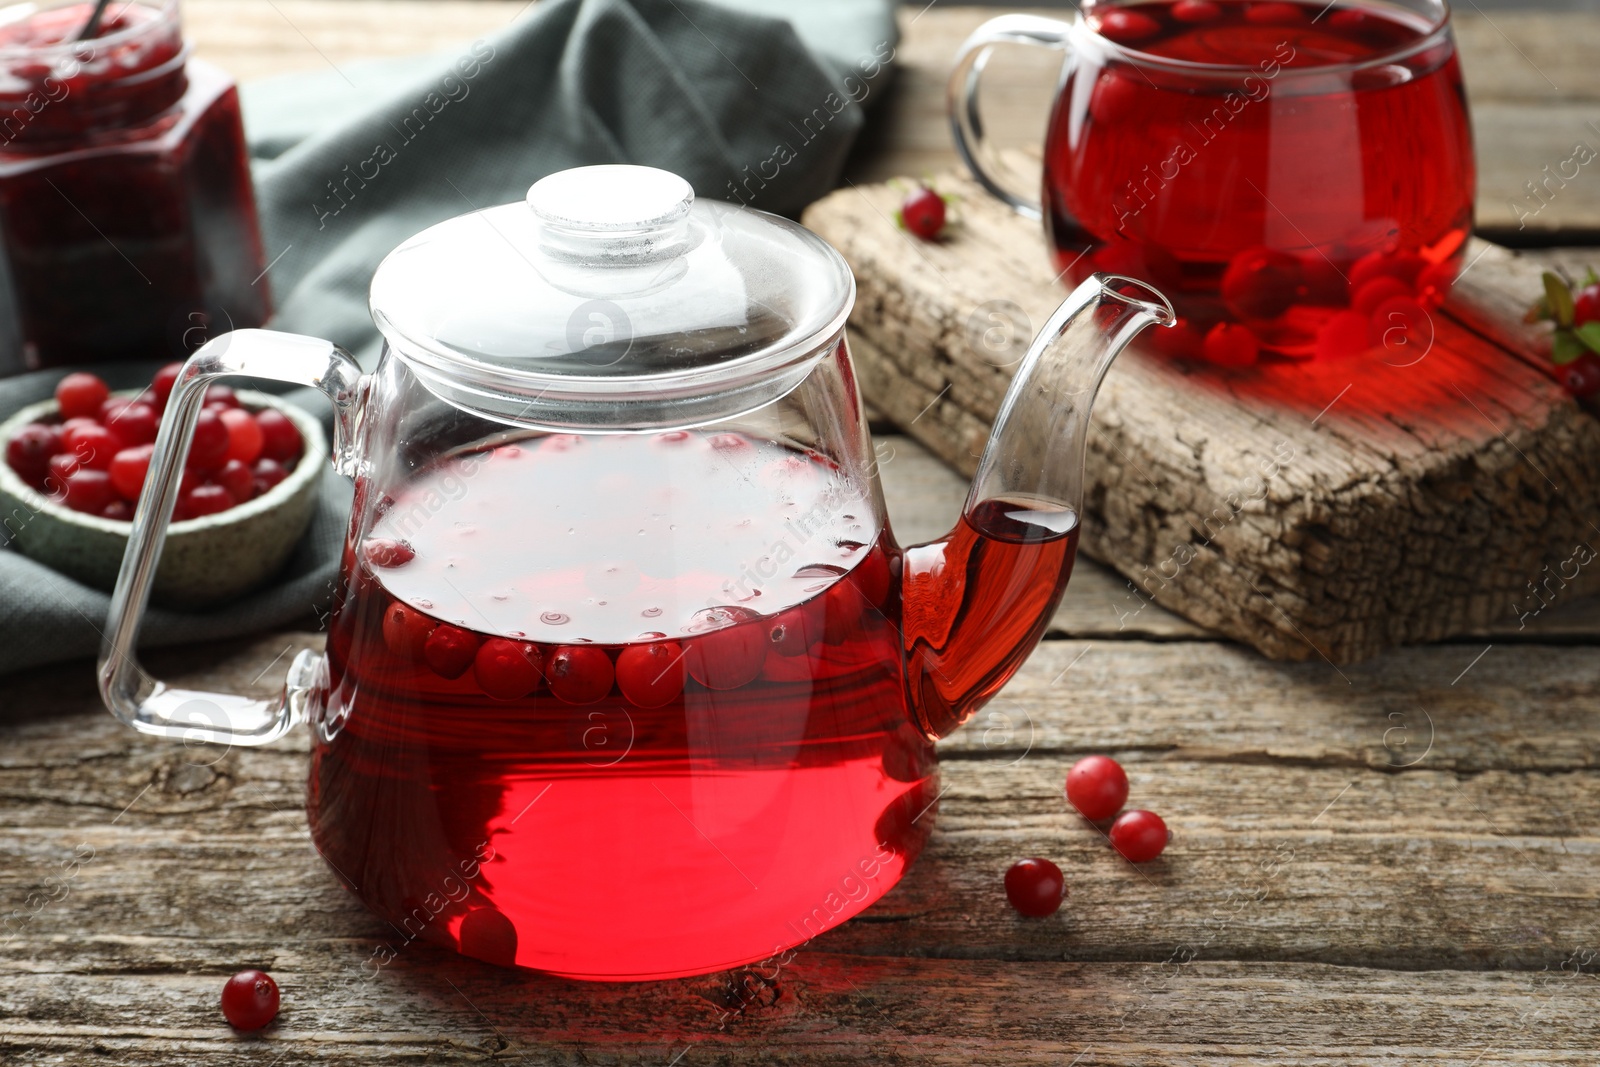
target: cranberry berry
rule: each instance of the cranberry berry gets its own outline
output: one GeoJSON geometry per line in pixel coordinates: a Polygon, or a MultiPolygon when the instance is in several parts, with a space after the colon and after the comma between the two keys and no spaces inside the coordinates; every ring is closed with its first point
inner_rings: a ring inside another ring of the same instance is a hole
{"type": "Polygon", "coordinates": [[[424,645],[437,622],[430,617],[399,603],[392,603],[385,612],[382,629],[386,645],[393,654],[403,659],[417,659],[421,657],[424,645]]]}
{"type": "Polygon", "coordinates": [[[203,483],[182,494],[175,509],[175,516],[179,521],[218,514],[234,506],[234,500],[226,489],[221,486],[209,483],[203,483]]]}
{"type": "Polygon", "coordinates": [[[664,641],[629,645],[618,654],[615,670],[616,682],[622,694],[630,703],[642,708],[656,708],[669,703],[681,693],[686,678],[685,650],[677,642],[664,641]]]}
{"type": "Polygon", "coordinates": [[[1189,24],[1197,24],[1214,21],[1221,17],[1222,11],[1218,4],[1209,0],[1181,0],[1171,8],[1171,15],[1176,21],[1189,24]]]}
{"type": "Polygon", "coordinates": [[[1041,858],[1032,858],[1017,862],[1008,869],[1004,878],[1005,889],[1009,902],[1022,915],[1034,918],[1046,917],[1057,911],[1066,893],[1064,878],[1059,868],[1051,861],[1041,858]]]}
{"type": "Polygon", "coordinates": [[[55,395],[63,419],[81,416],[93,417],[98,416],[101,406],[109,395],[109,389],[105,382],[93,374],[79,372],[66,375],[56,386],[55,395]]]}
{"type": "Polygon", "coordinates": [[[264,458],[257,461],[253,469],[255,495],[259,496],[269,491],[285,480],[288,471],[278,462],[271,459],[264,458]]]}
{"type": "Polygon", "coordinates": [[[302,447],[302,440],[299,431],[288,417],[275,409],[267,408],[257,413],[255,417],[263,437],[262,456],[285,464],[299,457],[302,447]]]}
{"type": "Polygon", "coordinates": [[[271,976],[260,970],[251,969],[239,972],[226,982],[221,995],[221,1009],[230,1026],[242,1031],[254,1031],[266,1026],[276,1017],[280,1004],[280,994],[277,984],[271,976]]]}
{"type": "Polygon", "coordinates": [[[489,696],[503,700],[517,700],[527,697],[538,689],[542,676],[542,654],[535,644],[501,638],[490,638],[483,643],[476,653],[474,663],[474,677],[479,687],[489,696]]]}
{"type": "Polygon", "coordinates": [[[136,501],[146,480],[154,446],[146,444],[121,450],[114,456],[108,472],[113,486],[124,501],[136,501]]]}
{"type": "Polygon", "coordinates": [[[365,555],[371,565],[383,568],[392,568],[405,565],[415,558],[415,551],[407,541],[374,537],[366,540],[364,544],[365,555]]]}
{"type": "Polygon", "coordinates": [[[1589,398],[1600,394],[1600,358],[1592,353],[1584,353],[1575,360],[1561,367],[1560,372],[1563,384],[1569,393],[1578,398],[1589,398]]]}
{"type": "Polygon", "coordinates": [[[229,459],[213,477],[213,481],[227,490],[235,505],[249,501],[255,494],[254,486],[255,482],[254,475],[250,467],[236,459],[229,459]]]}
{"type": "Polygon", "coordinates": [[[151,388],[160,408],[164,408],[184,366],[183,362],[174,362],[164,366],[156,372],[152,382],[151,388]]]}
{"type": "Polygon", "coordinates": [[[1209,331],[1204,340],[1202,349],[1204,357],[1213,364],[1230,369],[1240,369],[1253,366],[1259,358],[1259,342],[1254,333],[1246,326],[1230,323],[1219,323],[1209,331]]]}
{"type": "Polygon", "coordinates": [[[39,423],[31,423],[21,428],[6,444],[6,462],[24,480],[34,483],[42,481],[47,472],[49,459],[61,449],[60,432],[54,427],[39,423]]]}
{"type": "Polygon", "coordinates": [[[1117,9],[1109,12],[1100,18],[1098,28],[1102,36],[1119,43],[1127,43],[1143,39],[1154,35],[1160,31],[1160,24],[1154,19],[1140,12],[1117,9]]]}
{"type": "Polygon", "coordinates": [[[116,498],[109,476],[104,471],[80,467],[65,478],[63,501],[72,510],[98,515],[116,498]]]}
{"type": "Polygon", "coordinates": [[[264,435],[257,418],[250,413],[238,407],[229,407],[216,413],[228,432],[228,458],[247,465],[252,464],[260,457],[264,443],[264,435]]]}
{"type": "Polygon", "coordinates": [[[76,423],[64,429],[61,441],[63,450],[74,455],[83,466],[98,470],[108,469],[116,453],[124,447],[123,443],[109,430],[97,423],[82,424],[76,423]]]}
{"type": "Polygon", "coordinates": [[[199,471],[210,471],[221,467],[228,457],[229,447],[229,435],[226,427],[215,412],[203,409],[199,414],[186,461],[186,468],[199,471]]]}
{"type": "Polygon", "coordinates": [[[615,677],[612,662],[604,650],[592,645],[560,646],[550,657],[545,672],[551,692],[565,703],[581,705],[597,702],[609,694],[615,677]]]}
{"type": "Polygon", "coordinates": [[[1093,755],[1077,761],[1066,775],[1065,793],[1068,800],[1084,818],[1096,822],[1110,818],[1120,811],[1127,799],[1129,791],[1128,779],[1122,767],[1113,759],[1100,755],[1093,755]]]}
{"type": "Polygon", "coordinates": [[[926,185],[920,185],[903,200],[899,215],[900,221],[904,228],[923,240],[934,240],[945,227],[947,212],[945,199],[926,185]]]}
{"type": "Polygon", "coordinates": [[[1580,327],[1594,321],[1600,321],[1600,282],[1586,286],[1574,293],[1574,327],[1580,327]]]}
{"type": "MultiPolygon", "coordinates": [[[[755,614],[742,608],[720,607],[702,613],[702,625],[721,625],[718,629],[695,637],[687,643],[686,658],[688,670],[697,682],[709,689],[718,690],[736,689],[752,681],[761,673],[770,639],[769,628],[758,624],[755,614]]],[[[849,592],[858,601],[860,596],[851,586],[849,592]]],[[[860,619],[858,609],[854,618],[860,619]]],[[[834,588],[847,584],[840,582],[834,588]]]]}
{"type": "Polygon", "coordinates": [[[1133,810],[1120,815],[1109,829],[1109,837],[1112,845],[1124,858],[1133,863],[1149,862],[1160,855],[1170,840],[1170,832],[1161,817],[1152,812],[1143,810],[1133,810]]]}
{"type": "Polygon", "coordinates": [[[478,639],[471,631],[446,623],[440,623],[430,633],[423,645],[423,660],[436,674],[448,679],[458,678],[473,666],[478,649],[478,639]]]}
{"type": "Polygon", "coordinates": [[[102,408],[101,421],[125,446],[140,445],[155,442],[159,425],[159,419],[154,409],[148,404],[138,401],[128,401],[122,403],[109,412],[102,408]]]}

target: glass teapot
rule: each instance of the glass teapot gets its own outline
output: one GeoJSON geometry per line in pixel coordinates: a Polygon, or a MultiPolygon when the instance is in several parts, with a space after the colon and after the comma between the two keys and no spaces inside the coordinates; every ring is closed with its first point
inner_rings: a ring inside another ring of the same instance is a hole
{"type": "Polygon", "coordinates": [[[1058,604],[1073,563],[1090,404],[1107,365],[1144,325],[1173,321],[1166,299],[1140,282],[1096,276],[1071,293],[1032,344],[1005,399],[961,519],[944,540],[902,549],[891,535],[844,333],[855,290],[847,263],[821,239],[788,220],[695,197],[684,179],[657,169],[608,165],[560,172],[535,183],[526,199],[441,222],[393,250],[372,280],[371,311],[387,345],[371,375],[329,341],[246,329],[210,341],[186,363],[169,403],[113,600],[99,670],[104,701],[141,733],[247,745],[270,742],[301,721],[314,733],[307,806],[315,845],[345,885],[400,933],[495,963],[590,979],[648,979],[712,972],[779,954],[862,911],[894,885],[925,844],[938,791],[933,741],[960,725],[1007,681],[1035,645],[1058,604]],[[277,700],[173,688],[148,675],[134,656],[138,630],[206,383],[233,374],[315,385],[336,407],[335,463],[357,486],[325,651],[300,653],[277,700]]]}

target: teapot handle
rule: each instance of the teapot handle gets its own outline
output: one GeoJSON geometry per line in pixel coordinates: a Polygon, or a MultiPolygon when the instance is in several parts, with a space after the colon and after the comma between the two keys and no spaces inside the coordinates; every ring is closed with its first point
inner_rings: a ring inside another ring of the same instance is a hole
{"type": "Polygon", "coordinates": [[[987,21],[971,34],[958,51],[956,64],[948,83],[947,98],[954,142],[959,155],[978,181],[986,190],[1024,216],[1036,220],[1042,218],[1041,201],[1036,197],[1026,197],[1007,188],[1017,180],[987,142],[979,104],[979,82],[995,44],[1024,44],[1065,51],[1072,26],[1068,23],[1045,17],[1010,13],[987,21]]]}
{"type": "Polygon", "coordinates": [[[170,395],[151,459],[146,489],[140,496],[111,605],[99,657],[98,676],[102,699],[113,715],[142,733],[166,737],[250,746],[271,743],[307,716],[309,703],[324,685],[322,656],[303,650],[290,667],[283,692],[274,699],[255,699],[233,694],[174,688],[146,673],[135,655],[139,630],[179,490],[183,469],[208,383],[224,376],[241,375],[312,386],[324,392],[333,402],[337,416],[333,454],[335,468],[347,475],[355,474],[354,439],[366,386],[360,367],[345,350],[323,339],[245,328],[212,339],[188,358],[170,395]]]}

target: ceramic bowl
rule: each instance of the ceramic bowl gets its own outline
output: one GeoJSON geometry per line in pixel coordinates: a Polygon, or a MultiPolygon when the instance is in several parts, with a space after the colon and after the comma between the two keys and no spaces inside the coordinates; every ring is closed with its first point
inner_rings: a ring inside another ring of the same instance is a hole
{"type": "MultiPolygon", "coordinates": [[[[241,390],[235,392],[242,407],[254,411],[271,406],[289,418],[300,432],[304,445],[303,455],[284,481],[260,496],[223,512],[171,524],[152,589],[152,601],[165,607],[207,607],[239,596],[267,580],[282,566],[309,524],[328,459],[326,440],[319,422],[301,409],[263,393],[241,390]]],[[[38,562],[90,586],[108,591],[114,588],[132,524],[73,511],[27,485],[7,464],[0,460],[0,523],[11,546],[38,562]]],[[[8,441],[25,424],[54,417],[58,407],[54,399],[28,406],[0,424],[0,442],[8,441]]]]}

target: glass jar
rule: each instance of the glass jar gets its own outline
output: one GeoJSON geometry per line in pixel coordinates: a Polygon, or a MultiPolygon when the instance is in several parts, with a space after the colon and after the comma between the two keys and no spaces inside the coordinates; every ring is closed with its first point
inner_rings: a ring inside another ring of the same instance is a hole
{"type": "Polygon", "coordinates": [[[76,41],[93,10],[91,2],[0,6],[0,305],[0,349],[28,367],[184,356],[212,335],[265,322],[271,308],[237,92],[229,75],[190,56],[181,32],[177,0],[130,0],[107,9],[97,37],[76,41]]]}

